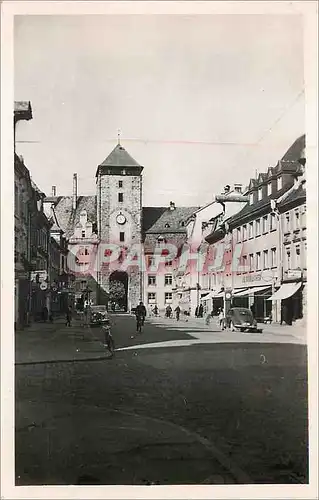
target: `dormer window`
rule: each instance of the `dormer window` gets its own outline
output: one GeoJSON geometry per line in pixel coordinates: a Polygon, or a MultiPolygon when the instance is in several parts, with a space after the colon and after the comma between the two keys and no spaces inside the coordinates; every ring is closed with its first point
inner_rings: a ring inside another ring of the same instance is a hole
{"type": "Polygon", "coordinates": [[[249,195],[249,204],[252,205],[253,205],[254,201],[254,195],[255,194],[251,193],[249,195]]]}
{"type": "Polygon", "coordinates": [[[185,226],[185,222],[183,221],[181,221],[180,224],[183,228],[185,226]]]}
{"type": "Polygon", "coordinates": [[[261,186],[258,190],[258,201],[262,200],[262,188],[261,186]]]}
{"type": "Polygon", "coordinates": [[[166,223],[164,227],[166,228],[170,228],[170,224],[166,223]]]}
{"type": "Polygon", "coordinates": [[[272,184],[270,181],[267,185],[267,196],[270,196],[272,193],[272,184]]]}
{"type": "Polygon", "coordinates": [[[277,178],[277,189],[278,191],[282,189],[282,178],[281,176],[277,178]]]}

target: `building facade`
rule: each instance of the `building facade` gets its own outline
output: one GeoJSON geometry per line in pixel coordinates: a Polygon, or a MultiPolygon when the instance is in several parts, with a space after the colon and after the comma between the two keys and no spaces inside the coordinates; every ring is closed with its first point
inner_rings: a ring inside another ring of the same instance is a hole
{"type": "MultiPolygon", "coordinates": [[[[207,242],[211,244],[214,258],[216,262],[212,278],[212,282],[215,289],[210,295],[211,302],[207,307],[215,309],[223,306],[226,310],[232,305],[252,308],[257,320],[264,321],[270,319],[274,321],[282,321],[284,315],[282,302],[292,296],[291,300],[285,309],[290,311],[293,321],[303,316],[301,304],[305,302],[302,298],[300,284],[298,295],[294,293],[294,287],[282,286],[289,275],[291,280],[296,279],[301,283],[306,279],[304,264],[306,235],[301,216],[305,219],[305,192],[303,168],[299,161],[303,154],[305,140],[304,136],[297,140],[275,168],[270,168],[266,174],[260,174],[257,179],[251,179],[247,192],[250,201],[236,214],[228,219],[215,231],[206,237],[207,242]],[[290,224],[290,220],[300,221],[298,229],[290,224]],[[292,260],[292,244],[294,248],[294,260],[292,260]],[[290,267],[298,264],[296,269],[290,267]]],[[[284,321],[291,323],[286,313],[284,321]]]]}
{"type": "Polygon", "coordinates": [[[96,173],[96,196],[79,196],[76,173],[73,178],[73,196],[52,196],[46,200],[53,205],[58,221],[68,240],[69,258],[69,272],[73,274],[77,298],[81,298],[87,289],[93,303],[108,304],[113,301],[110,290],[112,282],[122,283],[125,297],[120,301],[124,310],[130,310],[142,300],[150,308],[156,305],[161,309],[173,302],[173,261],[175,256],[162,268],[157,265],[155,270],[151,258],[165,245],[170,244],[178,249],[186,240],[186,230],[183,223],[197,207],[176,207],[172,201],[168,207],[142,207],[143,186],[142,177],[143,167],[131,157],[122,145],[118,144],[111,153],[98,167],[96,173]]]}

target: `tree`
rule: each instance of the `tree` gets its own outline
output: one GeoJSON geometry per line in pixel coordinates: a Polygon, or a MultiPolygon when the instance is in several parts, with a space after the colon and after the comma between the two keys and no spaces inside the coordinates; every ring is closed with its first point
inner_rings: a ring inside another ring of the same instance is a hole
{"type": "Polygon", "coordinates": [[[112,281],[110,282],[109,291],[109,300],[112,302],[116,302],[118,303],[122,301],[125,297],[125,287],[123,283],[119,281],[112,281]]]}

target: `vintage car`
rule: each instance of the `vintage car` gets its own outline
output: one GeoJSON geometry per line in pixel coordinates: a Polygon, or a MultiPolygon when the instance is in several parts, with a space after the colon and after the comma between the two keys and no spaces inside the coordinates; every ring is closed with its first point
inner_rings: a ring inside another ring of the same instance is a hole
{"type": "Polygon", "coordinates": [[[252,313],[250,309],[244,308],[234,307],[230,309],[226,315],[225,322],[226,329],[230,327],[231,331],[239,331],[244,332],[246,331],[262,333],[262,329],[258,328],[257,322],[254,318],[252,313]]]}
{"type": "Polygon", "coordinates": [[[92,326],[97,325],[105,325],[109,324],[109,319],[106,307],[105,305],[95,305],[90,307],[91,313],[90,323],[92,326]]]}

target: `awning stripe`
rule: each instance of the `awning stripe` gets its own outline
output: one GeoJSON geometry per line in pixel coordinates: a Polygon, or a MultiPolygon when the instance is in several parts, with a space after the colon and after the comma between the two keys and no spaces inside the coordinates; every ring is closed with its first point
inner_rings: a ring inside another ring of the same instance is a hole
{"type": "Polygon", "coordinates": [[[290,297],[299,290],[302,284],[303,283],[300,282],[296,283],[286,283],[282,284],[280,288],[270,297],[266,300],[273,300],[271,301],[278,300],[282,300],[290,297]]]}

